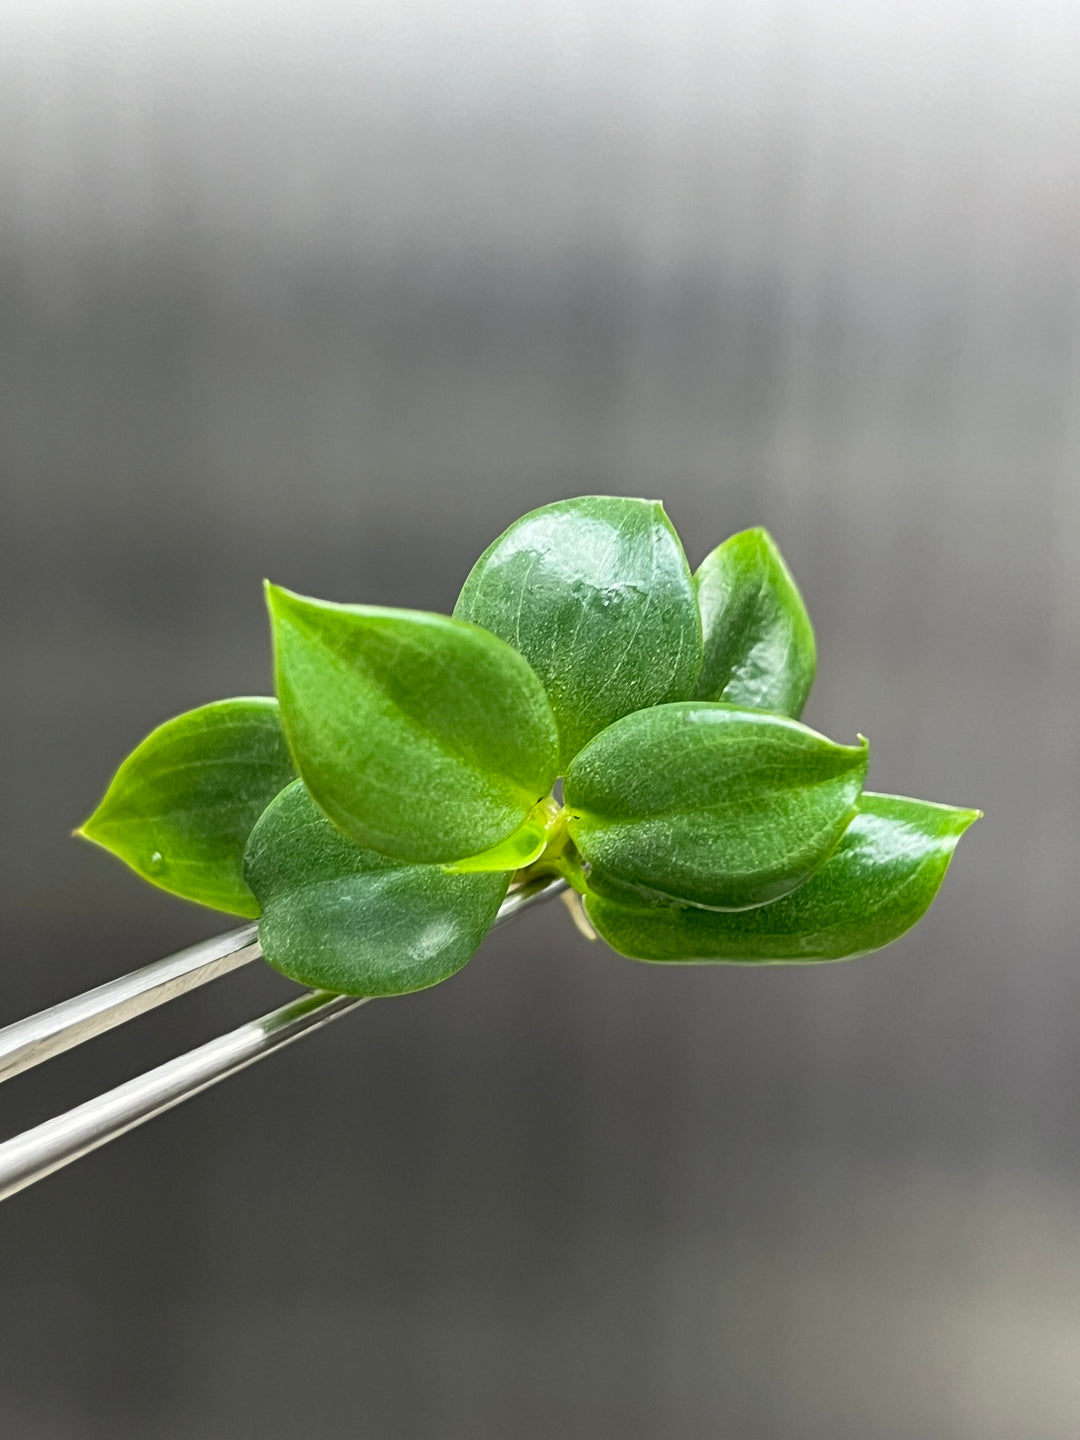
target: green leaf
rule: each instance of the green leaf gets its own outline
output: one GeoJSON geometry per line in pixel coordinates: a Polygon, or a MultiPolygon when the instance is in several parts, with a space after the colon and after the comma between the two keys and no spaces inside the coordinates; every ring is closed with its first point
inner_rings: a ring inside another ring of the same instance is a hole
{"type": "Polygon", "coordinates": [[[540,858],[547,846],[549,839],[561,816],[561,806],[550,796],[534,808],[523,824],[506,840],[486,851],[451,863],[444,868],[453,873],[512,872],[532,864],[540,858]]]}
{"type": "Polygon", "coordinates": [[[271,698],[241,698],[212,703],[181,715],[156,728],[121,765],[97,809],[76,833],[110,850],[146,880],[173,894],[230,913],[252,917],[259,913],[255,898],[243,879],[242,860],[247,838],[264,808],[295,776],[282,731],[277,702],[271,698]]]}
{"type": "Polygon", "coordinates": [[[708,960],[736,963],[795,963],[846,959],[877,950],[897,939],[923,916],[937,892],[961,835],[982,813],[900,797],[863,793],[860,810],[835,851],[809,880],[792,894],[769,905],[733,914],[669,905],[630,909],[604,896],[588,895],[584,903],[593,926],[614,949],[627,957],[653,961],[708,960]]]}
{"type": "Polygon", "coordinates": [[[678,537],[659,502],[593,495],[545,506],[520,518],[482,554],[467,579],[453,613],[502,637],[525,656],[545,685],[560,728],[560,774],[585,743],[617,719],[636,710],[691,696],[701,663],[700,622],[690,572],[678,537]]]}
{"type": "Polygon", "coordinates": [[[867,767],[868,746],[842,747],[787,717],[692,700],[659,707],[625,717],[593,740],[574,760],[564,782],[570,834],[591,871],[590,884],[597,889],[605,883],[723,910],[736,910],[772,901],[801,884],[833,849],[854,814],[867,767]]]}
{"type": "Polygon", "coordinates": [[[318,602],[269,585],[267,591],[274,636],[277,687],[287,737],[298,770],[318,804],[352,841],[398,858],[420,862],[449,862],[492,847],[509,837],[550,789],[556,773],[557,732],[543,687],[524,659],[508,645],[478,627],[440,615],[318,602]]]}
{"type": "Polygon", "coordinates": [[[246,860],[246,876],[262,907],[259,936],[264,956],[276,969],[302,984],[344,993],[379,996],[410,992],[436,984],[461,968],[480,944],[495,917],[510,880],[509,874],[450,875],[440,866],[403,863],[350,842],[332,825],[299,780],[283,792],[263,814],[250,837],[246,860]]]}
{"type": "Polygon", "coordinates": [[[695,694],[702,699],[721,701],[743,707],[799,716],[809,694],[816,670],[816,650],[813,630],[798,588],[772,537],[764,529],[752,529],[734,535],[710,553],[694,576],[704,633],[704,659],[695,694]]]}

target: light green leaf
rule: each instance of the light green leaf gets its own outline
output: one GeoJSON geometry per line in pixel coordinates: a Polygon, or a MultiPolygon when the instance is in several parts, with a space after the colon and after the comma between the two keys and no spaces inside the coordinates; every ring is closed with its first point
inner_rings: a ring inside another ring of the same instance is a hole
{"type": "Polygon", "coordinates": [[[519,828],[506,840],[486,851],[448,864],[445,868],[454,873],[513,872],[534,863],[543,854],[553,830],[560,823],[561,807],[550,795],[534,809],[519,828]]]}
{"type": "Polygon", "coordinates": [[[146,880],[171,893],[226,912],[251,917],[258,915],[258,903],[242,877],[242,859],[247,838],[263,809],[295,776],[280,723],[277,701],[271,698],[242,698],[212,703],[181,715],[156,728],[121,765],[97,809],[76,833],[116,854],[146,880]]]}
{"type": "Polygon", "coordinates": [[[702,617],[704,641],[704,659],[695,693],[701,699],[721,701],[743,707],[799,716],[809,694],[816,670],[816,650],[813,630],[798,588],[772,537],[764,529],[751,529],[730,537],[706,558],[694,578],[702,617]]]}
{"type": "Polygon", "coordinates": [[[691,696],[701,663],[700,621],[689,570],[679,539],[659,502],[592,495],[545,506],[520,518],[485,551],[468,576],[453,613],[484,627],[515,647],[528,660],[545,685],[560,729],[560,774],[583,745],[612,722],[635,710],[691,696]]]}
{"type": "Polygon", "coordinates": [[[321,603],[269,585],[267,591],[274,635],[276,680],[286,734],[298,770],[318,804],[352,841],[383,853],[418,862],[448,862],[488,849],[509,837],[550,789],[556,773],[557,731],[543,687],[524,659],[508,645],[478,627],[437,614],[321,603]]]}
{"type": "Polygon", "coordinates": [[[350,994],[381,996],[410,992],[436,984],[460,969],[478,947],[495,917],[510,880],[509,874],[450,875],[439,865],[406,864],[350,842],[333,826],[299,781],[284,791],[262,815],[249,840],[246,861],[246,876],[262,907],[258,936],[265,958],[279,971],[305,985],[350,994]]]}
{"type": "Polygon", "coordinates": [[[854,814],[867,767],[868,746],[842,747],[788,717],[690,700],[628,715],[595,738],[575,759],[564,782],[570,834],[591,871],[590,884],[597,889],[605,883],[723,910],[736,910],[773,901],[802,883],[833,849],[854,814]]]}
{"type": "Polygon", "coordinates": [[[833,854],[798,890],[772,904],[734,914],[670,905],[631,909],[605,896],[589,895],[584,902],[592,925],[615,950],[628,957],[654,961],[707,960],[735,963],[789,963],[840,960],[877,950],[897,939],[923,916],[938,891],[960,836],[981,813],[900,797],[863,793],[861,807],[833,854]]]}

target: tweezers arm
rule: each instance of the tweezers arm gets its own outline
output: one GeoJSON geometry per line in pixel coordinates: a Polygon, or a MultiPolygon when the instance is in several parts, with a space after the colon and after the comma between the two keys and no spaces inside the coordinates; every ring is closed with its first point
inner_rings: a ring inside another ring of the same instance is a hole
{"type": "MultiPolygon", "coordinates": [[[[0,1201],[10,1196],[299,1037],[366,1003],[370,997],[347,996],[314,990],[265,1015],[160,1066],[0,1145],[0,1201]]],[[[155,984],[134,983],[134,993],[112,990],[158,971],[154,965],[9,1028],[4,1037],[24,1026],[21,1041],[4,1052],[11,1064],[24,1054],[23,1069],[47,1057],[39,1048],[52,1045],[47,1054],[55,1054],[173,996],[162,992],[162,987],[176,982],[176,995],[259,954],[253,925],[218,938],[219,953],[209,959],[200,946],[158,963],[162,968],[189,957],[188,969],[155,984]],[[203,962],[192,965],[189,958],[202,950],[203,962]],[[59,1012],[67,1014],[67,1022],[48,1021],[59,1012]],[[33,1023],[45,1022],[38,1033],[33,1023]],[[111,991],[112,1001],[100,998],[111,991]],[[203,978],[190,981],[196,972],[203,978]],[[78,1007],[88,1001],[85,1012],[78,1007]]],[[[494,924],[503,923],[538,901],[565,889],[565,880],[545,875],[507,894],[494,924]]]]}
{"type": "Polygon", "coordinates": [[[251,924],[191,947],[12,1024],[0,1031],[0,1083],[182,994],[223,975],[260,956],[257,940],[257,925],[251,924]]]}
{"type": "Polygon", "coordinates": [[[0,1145],[0,1201],[6,1198],[290,1042],[365,1003],[368,997],[350,997],[316,990],[109,1091],[0,1145]]]}

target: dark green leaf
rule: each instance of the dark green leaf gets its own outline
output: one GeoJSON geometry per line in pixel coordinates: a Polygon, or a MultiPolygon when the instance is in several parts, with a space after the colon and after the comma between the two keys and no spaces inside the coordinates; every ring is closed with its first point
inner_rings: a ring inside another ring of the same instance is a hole
{"type": "Polygon", "coordinates": [[[462,967],[478,947],[494,919],[509,882],[509,874],[450,875],[440,866],[403,863],[348,841],[325,816],[299,781],[279,795],[260,819],[251,836],[246,857],[246,877],[262,906],[259,935],[264,957],[278,970],[302,984],[349,994],[390,995],[417,990],[438,983],[462,967]]]}
{"type": "Polygon", "coordinates": [[[799,716],[809,694],[816,669],[816,650],[812,627],[797,586],[771,536],[764,529],[751,529],[730,537],[706,558],[695,577],[704,633],[704,659],[695,694],[702,699],[722,701],[742,707],[799,716]]]}
{"type": "Polygon", "coordinates": [[[515,647],[528,660],[546,687],[560,731],[560,774],[585,743],[618,718],[638,709],[691,696],[701,663],[700,621],[689,570],[679,539],[659,502],[599,496],[573,499],[543,507],[519,519],[484,552],[466,580],[454,614],[483,626],[515,647]]]}
{"type": "Polygon", "coordinates": [[[277,686],[285,729],[298,771],[319,805],[351,840],[397,858],[425,862],[451,861],[488,849],[509,837],[550,789],[556,772],[557,732],[543,686],[516,650],[478,627],[440,615],[318,602],[267,586],[274,633],[277,686]]]}
{"type": "Polygon", "coordinates": [[[868,746],[839,746],[790,718],[691,700],[628,715],[598,736],[574,759],[564,783],[570,835],[594,873],[590,882],[597,888],[605,881],[718,909],[735,910],[772,901],[799,885],[830,853],[854,814],[865,775],[868,746]]]}
{"type": "Polygon", "coordinates": [[[156,728],[121,765],[98,808],[77,832],[114,853],[145,879],[171,893],[229,913],[257,916],[258,903],[242,877],[242,859],[247,838],[263,809],[295,776],[280,723],[277,701],[270,698],[243,698],[216,702],[188,712],[156,728]]]}
{"type": "Polygon", "coordinates": [[[980,813],[906,798],[863,793],[860,810],[835,851],[806,883],[785,898],[753,910],[729,913],[669,905],[630,909],[608,898],[590,894],[584,902],[591,922],[612,947],[627,957],[656,961],[709,960],[737,963],[826,961],[849,958],[888,946],[921,918],[936,894],[960,837],[980,813]]]}

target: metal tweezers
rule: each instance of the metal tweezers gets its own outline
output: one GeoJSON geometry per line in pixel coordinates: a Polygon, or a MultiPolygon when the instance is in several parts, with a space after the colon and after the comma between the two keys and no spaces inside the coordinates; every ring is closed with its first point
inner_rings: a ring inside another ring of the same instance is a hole
{"type": "MultiPolygon", "coordinates": [[[[8,1197],[278,1049],[365,1004],[369,998],[314,989],[284,1005],[0,1144],[0,1201],[8,1197]]],[[[0,1029],[0,1083],[121,1024],[260,957],[256,924],[250,924],[194,946],[0,1029]]],[[[493,923],[502,924],[536,902],[566,889],[564,879],[545,875],[509,890],[493,923]]]]}

